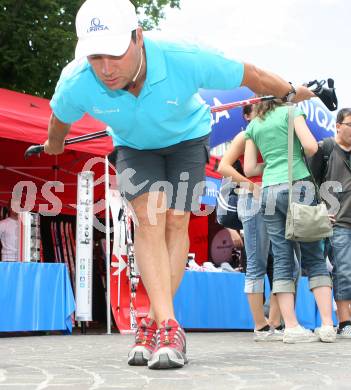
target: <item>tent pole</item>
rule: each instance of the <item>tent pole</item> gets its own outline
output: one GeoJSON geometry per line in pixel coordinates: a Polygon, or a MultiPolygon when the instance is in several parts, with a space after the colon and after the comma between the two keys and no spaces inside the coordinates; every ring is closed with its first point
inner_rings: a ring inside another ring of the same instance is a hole
{"type": "Polygon", "coordinates": [[[111,311],[110,304],[111,300],[110,291],[110,216],[109,218],[110,212],[110,199],[109,176],[109,163],[107,155],[105,158],[105,215],[106,237],[106,290],[107,322],[107,334],[111,334],[111,311]]]}

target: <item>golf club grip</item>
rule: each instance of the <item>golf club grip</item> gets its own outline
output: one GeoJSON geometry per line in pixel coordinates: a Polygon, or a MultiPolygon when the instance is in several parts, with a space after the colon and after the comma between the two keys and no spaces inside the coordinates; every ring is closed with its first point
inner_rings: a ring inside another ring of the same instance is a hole
{"type": "Polygon", "coordinates": [[[109,136],[108,132],[106,130],[102,130],[104,131],[101,131],[76,137],[67,139],[64,141],[64,145],[76,144],[77,143],[89,141],[109,136]]]}
{"type": "Polygon", "coordinates": [[[33,155],[42,153],[44,150],[44,145],[35,145],[28,148],[25,153],[25,158],[29,157],[33,155]]]}

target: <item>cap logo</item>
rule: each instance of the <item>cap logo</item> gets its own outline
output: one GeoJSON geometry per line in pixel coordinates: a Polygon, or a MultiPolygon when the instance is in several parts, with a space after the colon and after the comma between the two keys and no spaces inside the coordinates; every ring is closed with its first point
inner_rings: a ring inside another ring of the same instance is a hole
{"type": "Polygon", "coordinates": [[[106,26],[101,24],[100,19],[98,18],[94,18],[91,20],[90,27],[87,31],[87,33],[98,31],[107,30],[109,30],[110,29],[106,26]]]}

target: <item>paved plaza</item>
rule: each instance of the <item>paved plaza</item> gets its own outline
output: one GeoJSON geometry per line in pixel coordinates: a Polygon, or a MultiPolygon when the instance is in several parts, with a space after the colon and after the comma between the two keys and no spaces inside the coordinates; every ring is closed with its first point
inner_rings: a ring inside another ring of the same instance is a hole
{"type": "Polygon", "coordinates": [[[110,335],[34,336],[0,338],[0,390],[38,390],[49,389],[66,390],[107,389],[170,390],[181,389],[185,390],[258,389],[281,389],[285,390],[316,389],[351,389],[351,340],[339,340],[334,344],[313,343],[309,344],[286,345],[280,342],[262,343],[253,342],[251,332],[229,332],[221,333],[187,333],[189,365],[182,369],[154,371],[144,367],[129,367],[126,363],[126,357],[133,337],[117,334],[110,335]]]}

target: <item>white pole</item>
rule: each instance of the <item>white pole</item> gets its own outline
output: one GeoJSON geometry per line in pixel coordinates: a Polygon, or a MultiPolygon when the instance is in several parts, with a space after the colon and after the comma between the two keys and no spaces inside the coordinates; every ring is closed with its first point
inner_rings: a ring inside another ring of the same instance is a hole
{"type": "Polygon", "coordinates": [[[107,155],[105,158],[105,214],[106,236],[106,290],[107,288],[106,295],[107,317],[107,334],[111,334],[111,311],[110,304],[111,300],[110,283],[110,251],[111,253],[110,246],[110,199],[109,176],[109,163],[107,155]]]}
{"type": "MultiPolygon", "coordinates": [[[[119,257],[118,255],[118,296],[117,305],[118,313],[120,310],[120,302],[121,284],[121,263],[120,258],[121,260],[121,252],[119,257]]],[[[121,240],[122,230],[121,223],[123,223],[124,214],[123,213],[122,220],[118,225],[119,227],[119,245],[121,245],[121,240]]],[[[116,230],[117,226],[115,226],[114,235],[114,239],[116,239],[116,230]]],[[[122,210],[124,213],[123,207],[122,205],[122,210]]]]}

